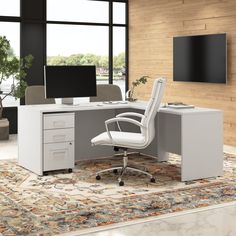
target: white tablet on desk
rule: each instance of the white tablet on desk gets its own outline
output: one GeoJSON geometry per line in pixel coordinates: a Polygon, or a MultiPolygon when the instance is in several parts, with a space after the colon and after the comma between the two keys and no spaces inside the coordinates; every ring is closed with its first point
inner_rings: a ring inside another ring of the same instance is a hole
{"type": "Polygon", "coordinates": [[[181,109],[191,108],[194,108],[194,105],[184,104],[176,104],[178,105],[171,104],[173,105],[169,105],[165,106],[168,108],[181,109]]]}

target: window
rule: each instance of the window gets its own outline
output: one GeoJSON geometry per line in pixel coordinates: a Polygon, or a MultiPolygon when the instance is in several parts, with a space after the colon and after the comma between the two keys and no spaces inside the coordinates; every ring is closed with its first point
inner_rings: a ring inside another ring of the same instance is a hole
{"type": "Polygon", "coordinates": [[[125,27],[113,27],[113,83],[119,86],[120,87],[122,92],[123,98],[125,97],[125,89],[126,71],[126,67],[125,60],[126,62],[125,45],[125,38],[126,40],[125,31],[125,27]]]}
{"type": "Polygon", "coordinates": [[[115,2],[113,4],[113,23],[116,24],[125,24],[126,19],[125,15],[126,5],[125,3],[115,2]]]}
{"type": "Polygon", "coordinates": [[[119,85],[121,88],[124,97],[125,92],[126,68],[127,70],[126,60],[127,54],[125,45],[127,40],[126,33],[126,9],[127,1],[120,2],[105,0],[97,1],[85,0],[47,0],[47,65],[72,65],[95,64],[97,72],[97,83],[113,83],[119,85]],[[113,15],[109,14],[113,12],[113,15]]]}
{"type": "Polygon", "coordinates": [[[50,21],[58,21],[81,22],[91,22],[104,23],[108,23],[108,2],[101,1],[79,0],[47,0],[47,20],[50,21]]]}
{"type": "Polygon", "coordinates": [[[97,77],[98,83],[108,83],[108,26],[89,26],[79,25],[47,24],[47,64],[50,65],[96,65],[97,73],[97,77]]]}
{"type": "MultiPolygon", "coordinates": [[[[20,53],[20,24],[19,22],[15,22],[16,18],[14,17],[19,17],[20,15],[20,1],[18,0],[1,0],[0,15],[1,19],[2,19],[7,16],[7,22],[5,18],[4,21],[0,21],[0,36],[6,36],[6,38],[10,41],[11,49],[11,53],[18,57],[19,57],[20,53]]],[[[1,81],[0,86],[1,96],[2,96],[10,92],[13,81],[13,77],[8,79],[4,81],[1,81]]],[[[16,100],[15,98],[11,96],[7,96],[3,101],[3,105],[4,107],[11,106],[15,106],[19,105],[19,99],[16,100]]]]}
{"type": "Polygon", "coordinates": [[[20,0],[0,0],[1,7],[0,8],[0,16],[20,16],[20,0]]]}
{"type": "MultiPolygon", "coordinates": [[[[20,46],[21,44],[23,53],[31,53],[34,57],[33,65],[30,69],[29,78],[29,84],[39,84],[43,83],[43,70],[41,66],[47,58],[47,64],[60,63],[66,63],[70,64],[77,63],[93,63],[97,65],[97,75],[98,83],[114,83],[121,86],[123,94],[125,93],[125,84],[127,84],[127,64],[127,35],[127,12],[128,0],[39,0],[35,1],[13,0],[0,0],[0,35],[4,35],[10,40],[13,52],[16,56],[20,56],[20,46]],[[34,39],[37,34],[39,41],[39,47],[35,47],[36,43],[28,44],[33,35],[34,39]],[[122,60],[122,66],[117,66],[118,60],[122,60]],[[47,27],[47,33],[44,32],[47,27]],[[45,50],[47,54],[45,59],[45,50]],[[34,30],[30,29],[35,26],[34,30]],[[47,17],[45,22],[45,16],[47,17]]],[[[11,106],[17,106],[20,102],[9,96],[4,101],[4,107],[11,106]]],[[[2,85],[4,93],[8,91],[11,81],[11,79],[2,85]]],[[[17,122],[13,117],[13,123],[17,122]]],[[[13,132],[16,132],[15,127],[13,132]]]]}

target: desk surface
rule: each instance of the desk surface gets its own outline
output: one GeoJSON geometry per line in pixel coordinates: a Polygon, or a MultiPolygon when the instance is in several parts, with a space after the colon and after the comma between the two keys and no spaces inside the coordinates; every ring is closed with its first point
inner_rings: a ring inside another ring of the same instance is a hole
{"type": "MultiPolygon", "coordinates": [[[[84,103],[73,105],[54,104],[34,105],[25,105],[17,107],[20,109],[32,110],[37,111],[42,113],[53,112],[79,111],[94,110],[115,109],[122,109],[127,108],[145,110],[147,105],[147,102],[143,101],[133,102],[127,102],[121,101],[119,102],[110,103],[96,102],[88,103],[84,103]]],[[[161,106],[159,112],[164,113],[169,113],[173,114],[184,115],[196,113],[213,112],[222,112],[221,110],[205,108],[201,108],[197,107],[193,108],[184,108],[182,109],[168,108],[161,106]]]]}
{"type": "Polygon", "coordinates": [[[201,113],[218,112],[223,112],[223,111],[218,109],[204,108],[197,107],[191,108],[180,108],[182,109],[178,108],[173,108],[161,107],[159,112],[164,113],[168,113],[181,115],[185,115],[197,113],[201,113]]]}
{"type": "Polygon", "coordinates": [[[53,104],[33,105],[26,105],[20,106],[17,108],[21,109],[39,111],[44,113],[45,112],[51,112],[76,111],[96,110],[113,109],[131,108],[145,110],[147,103],[148,102],[125,102],[121,101],[107,104],[109,103],[98,102],[86,103],[82,103],[74,105],[53,104]]]}

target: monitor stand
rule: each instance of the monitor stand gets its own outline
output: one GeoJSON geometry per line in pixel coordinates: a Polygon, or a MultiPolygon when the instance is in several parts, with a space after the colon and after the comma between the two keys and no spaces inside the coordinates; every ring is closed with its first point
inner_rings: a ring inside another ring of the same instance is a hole
{"type": "Polygon", "coordinates": [[[62,98],[61,102],[62,100],[62,104],[67,105],[73,105],[73,98],[62,98]]]}

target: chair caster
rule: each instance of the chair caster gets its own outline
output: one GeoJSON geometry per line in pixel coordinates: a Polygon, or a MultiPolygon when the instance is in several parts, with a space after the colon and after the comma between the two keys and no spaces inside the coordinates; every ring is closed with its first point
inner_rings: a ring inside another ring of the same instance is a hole
{"type": "Polygon", "coordinates": [[[70,167],[68,170],[68,173],[72,173],[73,171],[70,167]]]}
{"type": "Polygon", "coordinates": [[[119,184],[119,186],[124,186],[124,182],[122,181],[120,181],[119,184]]]}
{"type": "Polygon", "coordinates": [[[117,174],[118,172],[117,168],[116,170],[115,168],[113,171],[114,174],[117,174]]]}
{"type": "Polygon", "coordinates": [[[152,177],[150,180],[150,182],[155,183],[156,182],[155,178],[152,177]]]}
{"type": "Polygon", "coordinates": [[[96,178],[96,180],[100,180],[101,179],[100,175],[97,175],[96,178]]]}

